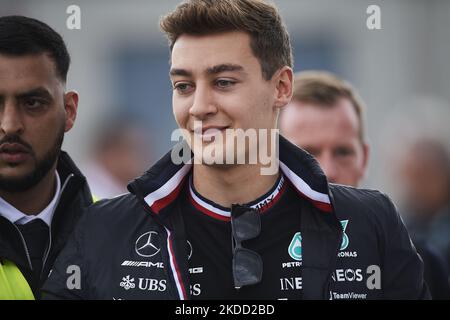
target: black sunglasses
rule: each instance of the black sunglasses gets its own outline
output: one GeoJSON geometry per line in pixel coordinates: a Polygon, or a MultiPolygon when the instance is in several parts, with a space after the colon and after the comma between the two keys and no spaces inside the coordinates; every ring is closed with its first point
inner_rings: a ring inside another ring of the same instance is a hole
{"type": "Polygon", "coordinates": [[[235,288],[238,289],[244,286],[257,284],[262,280],[263,264],[261,256],[257,252],[242,247],[242,242],[248,240],[255,238],[261,233],[261,220],[259,212],[255,209],[235,204],[232,207],[231,216],[232,238],[232,247],[233,253],[232,268],[235,288]]]}

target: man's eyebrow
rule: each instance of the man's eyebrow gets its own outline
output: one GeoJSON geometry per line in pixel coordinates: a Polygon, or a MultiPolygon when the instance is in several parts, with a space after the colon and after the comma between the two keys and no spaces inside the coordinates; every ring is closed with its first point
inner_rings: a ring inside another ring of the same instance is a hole
{"type": "MultiPolygon", "coordinates": [[[[215,66],[209,67],[206,70],[206,74],[211,75],[218,74],[223,72],[227,72],[236,71],[243,72],[244,68],[242,66],[234,64],[220,64],[215,66]]],[[[170,76],[182,76],[191,77],[193,73],[189,71],[184,69],[183,69],[174,68],[169,71],[170,76]]]]}
{"type": "Polygon", "coordinates": [[[242,66],[234,64],[222,64],[207,68],[206,73],[211,75],[214,74],[218,74],[223,72],[232,71],[243,71],[244,69],[242,66]]]}
{"type": "Polygon", "coordinates": [[[32,89],[28,91],[20,93],[15,96],[20,99],[21,99],[38,96],[41,97],[49,99],[52,99],[52,96],[48,90],[42,87],[37,87],[39,88],[32,89]]]}
{"type": "Polygon", "coordinates": [[[171,77],[172,76],[184,76],[188,77],[192,76],[192,74],[191,72],[184,69],[180,69],[175,68],[171,69],[169,73],[171,77]]]}

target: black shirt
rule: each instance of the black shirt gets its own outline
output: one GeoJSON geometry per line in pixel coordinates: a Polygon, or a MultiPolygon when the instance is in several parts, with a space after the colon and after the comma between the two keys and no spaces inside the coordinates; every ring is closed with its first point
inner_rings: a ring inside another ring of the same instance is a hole
{"type": "Polygon", "coordinates": [[[231,210],[220,206],[202,197],[193,187],[191,178],[183,197],[181,206],[185,223],[188,242],[190,282],[192,299],[301,299],[302,280],[301,275],[301,247],[299,239],[300,225],[300,208],[298,196],[284,177],[280,176],[274,187],[266,194],[260,198],[245,205],[257,208],[261,216],[261,232],[259,236],[253,239],[243,242],[243,247],[256,251],[261,255],[263,263],[263,275],[260,283],[238,289],[234,289],[232,269],[232,242],[230,216],[231,210]]]}

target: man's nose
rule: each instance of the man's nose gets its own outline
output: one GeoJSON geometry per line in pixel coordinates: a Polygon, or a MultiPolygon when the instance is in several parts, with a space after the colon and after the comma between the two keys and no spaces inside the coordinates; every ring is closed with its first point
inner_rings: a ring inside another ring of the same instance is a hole
{"type": "Polygon", "coordinates": [[[24,128],[23,122],[22,115],[18,109],[14,102],[7,101],[3,106],[0,106],[0,128],[2,132],[6,135],[11,134],[19,134],[23,132],[24,128]]]}
{"type": "Polygon", "coordinates": [[[213,95],[207,87],[200,85],[198,85],[195,92],[192,105],[189,111],[190,115],[197,119],[202,120],[213,114],[217,113],[217,107],[213,99],[213,95]]]}

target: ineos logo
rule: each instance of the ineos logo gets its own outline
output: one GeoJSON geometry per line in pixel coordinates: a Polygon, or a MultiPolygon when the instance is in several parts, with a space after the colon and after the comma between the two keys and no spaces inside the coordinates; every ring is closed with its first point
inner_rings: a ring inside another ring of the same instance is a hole
{"type": "Polygon", "coordinates": [[[154,231],[149,231],[140,236],[137,240],[135,245],[135,249],[137,254],[143,257],[151,257],[159,253],[160,250],[159,245],[158,237],[158,233],[154,231]]]}

